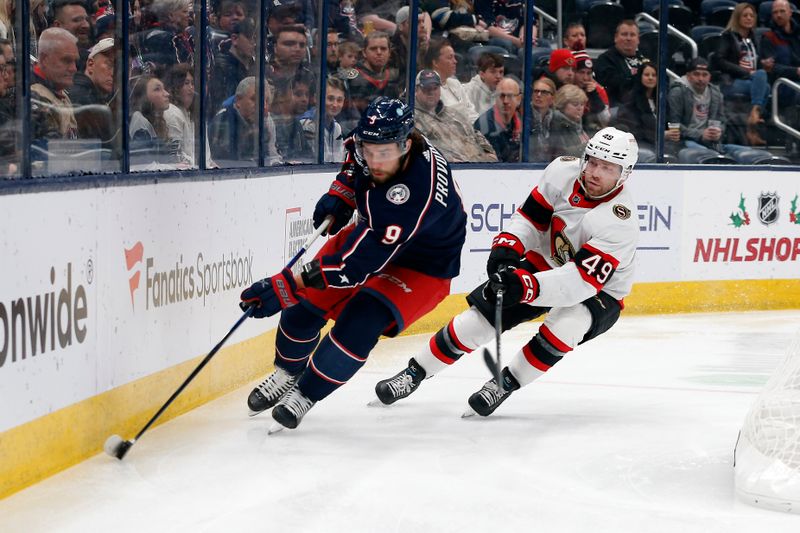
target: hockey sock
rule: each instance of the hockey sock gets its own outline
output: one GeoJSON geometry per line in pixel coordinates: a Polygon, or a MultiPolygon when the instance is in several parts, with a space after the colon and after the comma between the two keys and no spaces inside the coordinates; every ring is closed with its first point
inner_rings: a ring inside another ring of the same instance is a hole
{"type": "Polygon", "coordinates": [[[571,348],[550,335],[543,334],[541,327],[540,332],[515,355],[508,367],[510,372],[517,380],[521,386],[527,385],[540,377],[559,361],[571,348]]]}
{"type": "Polygon", "coordinates": [[[364,364],[368,355],[377,343],[380,336],[394,321],[394,317],[390,309],[375,298],[363,293],[358,293],[348,303],[340,315],[331,331],[321,342],[309,363],[309,367],[300,378],[297,386],[306,397],[314,401],[323,399],[349,380],[364,364]]]}
{"type": "Polygon", "coordinates": [[[494,328],[476,308],[472,307],[455,317],[444,327],[431,337],[427,347],[415,356],[415,360],[426,370],[426,377],[430,377],[455,362],[466,353],[470,353],[479,346],[488,342],[494,337],[494,328]]]}
{"type": "Polygon", "coordinates": [[[284,310],[281,315],[276,336],[275,351],[275,365],[284,369],[291,374],[298,374],[306,368],[308,358],[318,344],[320,335],[320,329],[324,326],[326,321],[301,305],[295,305],[284,310]]]}

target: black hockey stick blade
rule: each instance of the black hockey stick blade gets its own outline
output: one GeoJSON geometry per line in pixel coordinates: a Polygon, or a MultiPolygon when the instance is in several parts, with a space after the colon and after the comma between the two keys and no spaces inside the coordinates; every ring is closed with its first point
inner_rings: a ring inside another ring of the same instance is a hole
{"type": "Polygon", "coordinates": [[[484,347],[483,351],[483,355],[484,361],[499,386],[502,386],[501,375],[501,371],[499,357],[496,361],[491,353],[489,349],[484,347]]]}
{"type": "Polygon", "coordinates": [[[504,291],[501,287],[496,293],[495,310],[495,321],[494,319],[496,350],[496,359],[491,354],[488,348],[484,348],[483,353],[484,360],[495,380],[498,392],[503,388],[502,375],[501,346],[502,320],[502,311],[504,291]]]}

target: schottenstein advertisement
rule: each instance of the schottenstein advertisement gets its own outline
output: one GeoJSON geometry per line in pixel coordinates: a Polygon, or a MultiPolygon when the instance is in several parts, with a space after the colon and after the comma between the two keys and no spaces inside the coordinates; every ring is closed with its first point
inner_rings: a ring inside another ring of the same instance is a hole
{"type": "MultiPolygon", "coordinates": [[[[486,279],[485,267],[493,237],[505,228],[514,212],[522,204],[541,178],[544,170],[502,170],[502,180],[488,175],[486,170],[460,170],[453,173],[461,189],[467,213],[467,237],[462,257],[462,273],[453,283],[452,292],[467,292],[486,279]]],[[[678,172],[670,172],[665,179],[665,173],[642,170],[633,172],[625,186],[630,188],[636,203],[635,212],[639,222],[640,234],[636,257],[638,282],[678,281],[680,268],[681,224],[681,205],[683,194],[683,183],[678,172]]]]}
{"type": "Polygon", "coordinates": [[[724,279],[797,279],[800,269],[800,182],[793,172],[752,172],[710,173],[695,181],[691,187],[691,194],[686,194],[685,205],[689,218],[685,231],[685,247],[681,255],[685,278],[701,280],[724,279]]]}

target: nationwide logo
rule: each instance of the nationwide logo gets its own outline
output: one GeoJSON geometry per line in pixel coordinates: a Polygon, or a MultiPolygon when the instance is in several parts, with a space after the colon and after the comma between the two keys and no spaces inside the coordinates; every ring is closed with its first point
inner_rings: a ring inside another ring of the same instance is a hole
{"type": "MultiPolygon", "coordinates": [[[[130,272],[135,267],[142,262],[144,252],[144,248],[142,242],[138,241],[129,249],[124,249],[125,260],[127,271],[130,272]]],[[[129,285],[132,308],[135,309],[134,300],[134,291],[138,288],[141,275],[141,272],[138,268],[129,279],[129,285]]]]}
{"type": "Polygon", "coordinates": [[[750,225],[750,216],[746,210],[745,203],[745,197],[741,194],[738,208],[738,212],[735,212],[730,215],[730,218],[734,227],[739,228],[744,225],[750,225]]]}
{"type": "Polygon", "coordinates": [[[127,270],[130,274],[128,282],[132,306],[135,310],[135,296],[139,290],[142,272],[140,264],[144,264],[144,274],[145,310],[160,308],[185,301],[198,300],[205,306],[209,295],[236,290],[252,285],[253,280],[252,270],[253,256],[252,250],[248,250],[246,255],[240,256],[238,252],[223,253],[219,259],[211,260],[202,252],[198,252],[191,263],[185,261],[182,253],[175,259],[166,260],[162,257],[145,257],[143,244],[138,240],[131,248],[123,248],[127,270]]]}
{"type": "Polygon", "coordinates": [[[0,301],[0,369],[7,363],[17,363],[27,358],[66,348],[74,343],[81,344],[85,341],[88,331],[89,299],[85,285],[73,280],[73,263],[67,263],[66,268],[57,270],[54,265],[49,268],[49,286],[44,279],[35,293],[15,295],[7,302],[0,301]]]}

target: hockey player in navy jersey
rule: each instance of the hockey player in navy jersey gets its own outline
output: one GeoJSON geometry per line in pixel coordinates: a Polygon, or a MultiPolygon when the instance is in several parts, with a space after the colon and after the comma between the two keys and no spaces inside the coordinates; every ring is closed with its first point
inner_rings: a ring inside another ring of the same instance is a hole
{"type": "Polygon", "coordinates": [[[411,359],[407,368],[376,385],[376,394],[381,402],[388,405],[411,394],[422,382],[494,338],[496,291],[504,290],[502,321],[503,331],[548,312],[537,334],[517,353],[501,373],[502,387],[493,378],[467,400],[470,406],[480,416],[488,416],[513,392],[540,377],[578,345],[602,334],[615,324],[623,306],[623,298],[630,293],[633,277],[633,263],[639,231],[634,202],[623,185],[637,161],[638,145],[631,134],[609,127],[601,130],[588,142],[582,159],[562,156],[548,165],[540,181],[511,219],[509,226],[494,238],[487,266],[489,281],[473,290],[467,298],[470,308],[454,318],[431,338],[427,346],[411,359]]]}
{"type": "Polygon", "coordinates": [[[242,306],[255,305],[254,317],[265,317],[281,312],[275,347],[275,370],[251,392],[247,403],[252,412],[260,412],[274,406],[272,417],[284,427],[295,428],[310,408],[349,380],[360,369],[381,335],[395,336],[432,309],[449,294],[450,280],[459,273],[461,249],[466,237],[466,216],[460,195],[445,158],[413,128],[412,110],[400,100],[379,97],[366,108],[352,137],[346,141],[347,156],[341,171],[316,206],[313,217],[315,228],[328,216],[335,218],[328,229],[331,236],[313,260],[305,264],[299,277],[286,270],[249,286],[242,294],[242,306]],[[331,332],[320,341],[320,330],[329,318],[336,320],[331,332]],[[355,223],[350,222],[355,209],[358,215],[355,223]]]}

